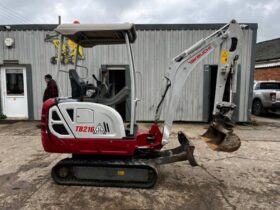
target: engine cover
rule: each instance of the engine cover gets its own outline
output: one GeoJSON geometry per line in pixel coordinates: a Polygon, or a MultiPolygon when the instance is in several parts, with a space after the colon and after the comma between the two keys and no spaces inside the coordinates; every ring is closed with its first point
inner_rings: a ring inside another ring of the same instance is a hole
{"type": "Polygon", "coordinates": [[[110,107],[105,105],[95,103],[72,101],[62,101],[56,106],[52,106],[49,111],[48,121],[49,125],[48,126],[52,134],[60,138],[66,138],[89,139],[93,138],[98,139],[122,139],[125,135],[125,130],[123,121],[120,115],[117,111],[110,107]]]}

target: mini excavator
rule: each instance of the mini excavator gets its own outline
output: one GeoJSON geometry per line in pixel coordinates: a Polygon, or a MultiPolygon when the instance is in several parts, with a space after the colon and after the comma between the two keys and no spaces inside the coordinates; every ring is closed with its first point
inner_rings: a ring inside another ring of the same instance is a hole
{"type": "MultiPolygon", "coordinates": [[[[184,85],[195,66],[216,49],[219,49],[220,59],[218,69],[213,114],[213,119],[203,138],[217,151],[233,152],[240,147],[241,142],[238,136],[234,134],[232,116],[236,106],[233,102],[233,95],[236,91],[236,66],[239,55],[240,47],[243,34],[242,28],[236,21],[232,20],[214,33],[203,39],[173,58],[165,75],[166,83],[161,99],[155,111],[155,120],[148,131],[140,131],[136,123],[136,108],[138,100],[136,96],[136,85],[134,61],[131,44],[136,41],[136,31],[133,24],[61,24],[55,30],[59,35],[60,43],[63,43],[64,36],[75,42],[79,46],[89,48],[98,45],[125,44],[129,61],[130,81],[130,88],[126,87],[114,96],[105,98],[97,94],[92,98],[87,98],[85,93],[87,88],[85,83],[79,76],[77,72],[77,57],[75,64],[75,68],[68,71],[72,89],[72,97],[64,97],[49,99],[43,104],[41,119],[41,134],[44,151],[52,153],[65,153],[72,154],[71,158],[67,158],[60,161],[52,168],[51,176],[57,184],[68,185],[82,185],[149,188],[153,187],[157,181],[159,165],[172,163],[180,161],[188,161],[191,166],[198,166],[193,154],[195,147],[183,132],[178,132],[179,146],[173,149],[161,150],[169,141],[174,115],[184,85]],[[131,113],[129,123],[125,125],[120,114],[110,106],[121,102],[129,96],[131,113]],[[164,102],[166,106],[166,114],[163,129],[158,124],[164,102]]],[[[58,72],[61,71],[59,61],[57,65],[58,72]]],[[[61,45],[57,55],[61,55],[61,45]]]]}

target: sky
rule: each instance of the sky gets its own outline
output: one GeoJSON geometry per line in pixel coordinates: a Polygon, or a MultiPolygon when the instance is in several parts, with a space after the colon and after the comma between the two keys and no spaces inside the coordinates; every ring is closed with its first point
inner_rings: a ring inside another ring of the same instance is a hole
{"type": "Polygon", "coordinates": [[[58,16],[61,16],[62,23],[71,23],[75,20],[79,20],[82,23],[117,23],[130,22],[140,24],[169,24],[214,23],[226,23],[235,18],[239,23],[258,23],[257,41],[259,42],[280,37],[280,0],[75,0],[0,0],[0,25],[13,24],[54,24],[58,23],[58,16]]]}

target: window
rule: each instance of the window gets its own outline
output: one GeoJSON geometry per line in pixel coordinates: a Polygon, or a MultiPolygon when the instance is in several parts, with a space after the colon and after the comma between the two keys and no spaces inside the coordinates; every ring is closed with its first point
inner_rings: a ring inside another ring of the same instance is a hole
{"type": "Polygon", "coordinates": [[[260,84],[258,83],[257,82],[254,86],[254,90],[256,90],[260,89],[260,84]]]}
{"type": "Polygon", "coordinates": [[[24,95],[24,87],[23,74],[23,70],[21,69],[7,69],[6,72],[6,79],[7,95],[24,95]]]}
{"type": "Polygon", "coordinates": [[[277,89],[280,90],[280,83],[272,82],[269,82],[265,83],[261,83],[260,85],[260,89],[268,89],[273,90],[277,89]]]}

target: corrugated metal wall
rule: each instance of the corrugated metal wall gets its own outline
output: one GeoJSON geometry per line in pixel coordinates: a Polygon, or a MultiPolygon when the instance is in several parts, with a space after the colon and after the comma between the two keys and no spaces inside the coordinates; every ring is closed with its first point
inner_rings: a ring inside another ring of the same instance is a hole
{"type": "MultiPolygon", "coordinates": [[[[146,121],[153,120],[156,106],[160,99],[164,73],[167,69],[170,61],[173,57],[199,40],[215,31],[213,30],[138,30],[136,43],[133,46],[136,65],[136,70],[140,72],[137,77],[137,95],[141,100],[138,105],[137,110],[137,120],[146,121]]],[[[50,63],[50,58],[55,55],[55,49],[53,45],[44,41],[46,35],[52,31],[1,31],[0,36],[0,60],[19,60],[20,64],[31,64],[33,81],[34,115],[35,119],[39,119],[42,102],[42,95],[46,85],[43,79],[44,75],[48,73],[55,75],[56,67],[50,63]],[[4,37],[15,37],[15,48],[7,49],[3,44],[4,37]]],[[[197,67],[188,80],[185,86],[180,103],[176,111],[176,120],[191,121],[203,121],[203,106],[204,100],[209,100],[203,98],[203,70],[204,65],[214,65],[218,63],[218,50],[213,53],[201,63],[197,67]]],[[[88,67],[90,71],[89,76],[93,73],[98,75],[101,64],[128,64],[128,61],[125,46],[119,45],[113,46],[98,46],[92,49],[85,49],[85,55],[86,59],[80,63],[88,67]]],[[[242,47],[242,53],[240,61],[242,70],[241,75],[240,87],[241,91],[239,109],[239,121],[248,121],[249,86],[251,78],[251,55],[253,31],[250,29],[246,29],[242,47]]],[[[70,85],[68,75],[61,73],[59,82],[60,88],[63,92],[63,95],[70,95],[70,85]]],[[[65,66],[61,68],[70,69],[71,65],[65,66]]],[[[89,81],[92,82],[92,77],[89,81]]]]}

